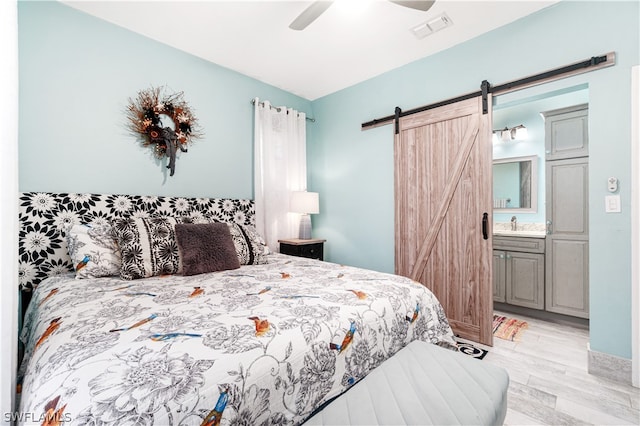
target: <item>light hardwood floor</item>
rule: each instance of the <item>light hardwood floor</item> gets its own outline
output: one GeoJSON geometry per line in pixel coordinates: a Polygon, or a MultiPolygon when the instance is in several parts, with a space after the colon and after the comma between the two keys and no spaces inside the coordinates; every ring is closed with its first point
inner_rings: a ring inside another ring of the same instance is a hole
{"type": "Polygon", "coordinates": [[[510,378],[508,397],[508,409],[504,425],[583,425],[587,424],[604,425],[640,425],[640,389],[588,374],[587,365],[588,330],[566,325],[546,322],[515,314],[495,312],[499,314],[524,320],[530,324],[518,343],[495,338],[493,347],[480,346],[490,350],[482,362],[489,362],[507,368],[510,378]]]}

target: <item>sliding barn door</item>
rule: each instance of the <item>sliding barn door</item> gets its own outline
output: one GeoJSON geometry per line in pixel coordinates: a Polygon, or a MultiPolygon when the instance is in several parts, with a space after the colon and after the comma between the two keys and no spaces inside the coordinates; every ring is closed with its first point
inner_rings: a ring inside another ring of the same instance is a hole
{"type": "Polygon", "coordinates": [[[394,140],[395,174],[395,268],[397,274],[409,277],[429,288],[440,301],[456,335],[487,345],[492,345],[492,239],[491,235],[492,215],[492,172],[491,113],[482,115],[482,98],[475,98],[399,118],[399,131],[394,140]]]}

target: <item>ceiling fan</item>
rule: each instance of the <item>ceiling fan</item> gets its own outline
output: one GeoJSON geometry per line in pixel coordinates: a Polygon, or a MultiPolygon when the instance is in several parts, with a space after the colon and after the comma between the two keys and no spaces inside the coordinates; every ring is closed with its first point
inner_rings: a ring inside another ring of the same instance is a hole
{"type": "MultiPolygon", "coordinates": [[[[315,1],[300,14],[289,26],[291,29],[300,31],[304,29],[314,21],[332,5],[333,1],[319,0],[321,1],[315,1]]],[[[430,9],[436,0],[387,0],[398,5],[422,11],[426,11],[430,9]]]]}

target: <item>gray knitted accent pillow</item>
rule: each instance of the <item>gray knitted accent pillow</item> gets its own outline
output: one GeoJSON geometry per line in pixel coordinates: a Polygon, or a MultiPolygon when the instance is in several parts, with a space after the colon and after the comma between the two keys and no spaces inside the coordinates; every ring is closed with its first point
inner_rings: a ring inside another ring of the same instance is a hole
{"type": "Polygon", "coordinates": [[[182,275],[192,275],[240,268],[240,264],[229,228],[226,223],[207,223],[205,224],[175,224],[175,233],[182,261],[182,275]]]}

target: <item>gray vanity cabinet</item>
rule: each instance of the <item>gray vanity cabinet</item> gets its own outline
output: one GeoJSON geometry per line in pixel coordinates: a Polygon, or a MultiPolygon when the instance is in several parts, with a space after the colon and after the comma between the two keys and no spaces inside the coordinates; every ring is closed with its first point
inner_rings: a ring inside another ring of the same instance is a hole
{"type": "Polygon", "coordinates": [[[544,270],[545,260],[544,254],[545,240],[542,238],[493,236],[493,273],[494,301],[540,310],[544,309],[545,274],[544,270]]]}

